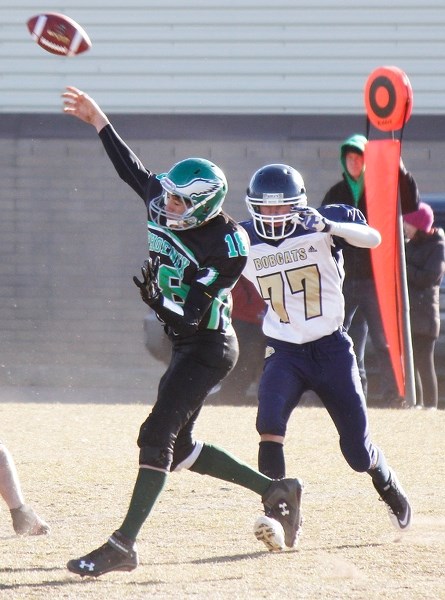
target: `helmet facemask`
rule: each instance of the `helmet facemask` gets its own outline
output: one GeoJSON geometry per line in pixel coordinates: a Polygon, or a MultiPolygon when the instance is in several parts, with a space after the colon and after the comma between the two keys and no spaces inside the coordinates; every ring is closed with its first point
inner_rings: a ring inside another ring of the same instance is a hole
{"type": "Polygon", "coordinates": [[[184,211],[180,213],[169,211],[167,207],[168,203],[168,196],[169,192],[165,191],[159,197],[154,199],[150,205],[150,216],[153,221],[164,225],[170,229],[177,230],[184,230],[196,227],[198,225],[197,218],[193,216],[194,207],[191,205],[189,200],[176,194],[175,197],[184,205],[184,211]]]}
{"type": "Polygon", "coordinates": [[[276,194],[264,194],[264,198],[260,200],[248,198],[246,200],[249,212],[253,218],[253,221],[256,232],[262,237],[275,240],[290,236],[294,232],[297,225],[297,221],[296,216],[298,209],[307,206],[307,200],[289,201],[282,199],[274,199],[273,201],[267,196],[276,196],[276,194]],[[284,213],[270,214],[262,214],[261,209],[266,206],[282,206],[284,205],[288,207],[288,212],[284,213]]]}

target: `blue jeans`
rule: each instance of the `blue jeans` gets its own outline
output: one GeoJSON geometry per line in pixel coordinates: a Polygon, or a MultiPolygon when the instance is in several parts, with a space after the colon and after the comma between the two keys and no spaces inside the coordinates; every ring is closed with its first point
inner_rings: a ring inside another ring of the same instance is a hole
{"type": "Polygon", "coordinates": [[[345,300],[345,315],[344,326],[353,340],[360,375],[365,395],[367,394],[367,378],[365,366],[365,357],[366,343],[368,331],[372,342],[378,363],[380,387],[383,401],[388,403],[399,396],[396,382],[390,358],[389,349],[384,332],[376,291],[374,279],[350,279],[346,276],[343,288],[345,300]]]}

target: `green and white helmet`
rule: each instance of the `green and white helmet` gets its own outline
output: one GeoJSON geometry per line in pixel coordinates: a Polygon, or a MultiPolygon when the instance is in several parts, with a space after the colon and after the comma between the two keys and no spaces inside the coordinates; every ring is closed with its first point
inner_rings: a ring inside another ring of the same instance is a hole
{"type": "Polygon", "coordinates": [[[197,227],[216,216],[220,211],[228,189],[227,180],[222,170],[210,161],[200,158],[189,158],[176,163],[168,172],[157,176],[164,190],[164,194],[150,202],[150,218],[157,223],[178,230],[184,230],[197,227]],[[180,214],[170,212],[166,210],[167,194],[178,196],[184,201],[184,212],[180,214]]]}

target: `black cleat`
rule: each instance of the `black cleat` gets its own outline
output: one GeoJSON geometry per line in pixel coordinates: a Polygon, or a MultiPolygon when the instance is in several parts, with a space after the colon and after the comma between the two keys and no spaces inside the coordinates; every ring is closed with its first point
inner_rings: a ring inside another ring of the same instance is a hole
{"type": "Polygon", "coordinates": [[[301,480],[297,479],[289,479],[284,479],[273,481],[268,489],[264,494],[262,498],[266,516],[276,520],[281,524],[284,530],[284,539],[286,547],[293,548],[297,543],[297,539],[301,529],[302,520],[301,511],[301,504],[303,488],[303,484],[301,480]]]}
{"type": "Polygon", "coordinates": [[[116,530],[110,537],[106,543],[97,549],[86,555],[77,559],[70,560],[67,564],[68,570],[83,577],[85,576],[96,577],[112,571],[133,571],[138,565],[138,555],[135,543],[128,543],[124,542],[122,534],[116,530]]]}
{"type": "Polygon", "coordinates": [[[381,499],[387,506],[389,517],[394,527],[400,531],[405,531],[409,529],[411,523],[412,513],[411,507],[406,494],[400,484],[394,472],[390,469],[390,478],[386,485],[382,489],[378,489],[374,483],[374,486],[379,494],[381,499]]]}

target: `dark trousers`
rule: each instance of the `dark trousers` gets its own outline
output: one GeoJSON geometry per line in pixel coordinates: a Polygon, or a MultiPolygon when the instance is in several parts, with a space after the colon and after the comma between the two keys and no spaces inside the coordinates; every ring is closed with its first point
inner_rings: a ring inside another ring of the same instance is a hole
{"type": "Polygon", "coordinates": [[[349,332],[353,340],[361,379],[365,393],[367,393],[367,379],[365,365],[365,353],[367,336],[369,332],[378,363],[380,387],[383,401],[388,402],[398,397],[398,390],[390,358],[389,349],[384,332],[376,291],[374,279],[348,279],[346,275],[343,291],[345,299],[345,314],[344,327],[349,332]]]}
{"type": "Polygon", "coordinates": [[[415,374],[416,390],[416,401],[418,405],[430,408],[437,408],[438,402],[438,384],[434,361],[434,354],[436,339],[426,336],[413,333],[412,335],[413,357],[415,374]]]}

